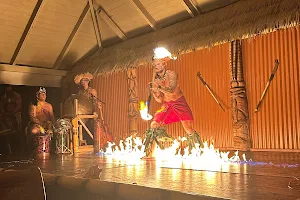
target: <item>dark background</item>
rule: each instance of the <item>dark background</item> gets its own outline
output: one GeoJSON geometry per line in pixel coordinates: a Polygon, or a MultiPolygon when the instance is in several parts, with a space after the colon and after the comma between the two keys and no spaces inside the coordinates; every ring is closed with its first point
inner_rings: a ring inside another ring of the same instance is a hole
{"type": "MultiPolygon", "coordinates": [[[[13,90],[18,93],[19,93],[22,99],[22,130],[21,137],[18,138],[24,138],[25,134],[25,129],[29,121],[28,110],[29,104],[35,100],[36,100],[36,93],[39,89],[39,87],[35,86],[16,86],[12,85],[13,90]]],[[[49,87],[45,87],[47,91],[47,97],[46,101],[52,104],[54,111],[54,112],[56,119],[60,117],[60,104],[62,101],[62,92],[61,88],[49,87]]],[[[19,136],[10,136],[9,139],[11,146],[12,152],[15,153],[21,151],[21,148],[19,142],[17,142],[17,138],[15,138],[19,136]]],[[[2,154],[6,154],[8,150],[7,149],[6,141],[4,137],[0,137],[0,153],[2,154]]],[[[0,95],[2,96],[4,93],[4,84],[0,84],[0,95]]],[[[25,142],[25,141],[21,141],[24,146],[25,142]]]]}

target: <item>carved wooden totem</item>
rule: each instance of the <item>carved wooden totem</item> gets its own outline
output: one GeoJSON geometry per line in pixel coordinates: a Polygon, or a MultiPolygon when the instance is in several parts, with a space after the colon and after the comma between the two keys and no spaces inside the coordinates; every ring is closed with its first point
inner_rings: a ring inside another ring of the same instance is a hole
{"type": "Polygon", "coordinates": [[[139,105],[137,95],[137,87],[136,72],[136,68],[132,67],[131,67],[127,69],[127,74],[128,88],[129,110],[128,108],[129,126],[129,131],[131,135],[137,133],[137,120],[139,112],[138,107],[139,105]]]}
{"type": "Polygon", "coordinates": [[[241,42],[238,40],[234,40],[236,41],[231,42],[230,51],[230,92],[232,115],[233,126],[234,142],[234,147],[238,150],[246,151],[250,150],[251,146],[251,142],[249,130],[249,120],[248,105],[246,91],[246,86],[243,75],[242,51],[241,46],[241,42]]]}

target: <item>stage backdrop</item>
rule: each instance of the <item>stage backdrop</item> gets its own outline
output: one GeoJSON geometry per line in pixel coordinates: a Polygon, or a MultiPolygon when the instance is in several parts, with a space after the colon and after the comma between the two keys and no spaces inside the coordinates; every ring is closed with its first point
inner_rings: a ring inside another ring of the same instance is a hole
{"type": "MultiPolygon", "coordinates": [[[[241,41],[242,43],[244,72],[250,118],[250,131],[252,139],[252,148],[261,149],[300,149],[300,62],[300,52],[299,48],[300,38],[299,26],[241,41]],[[280,66],[258,112],[254,111],[274,66],[275,59],[279,60],[280,66]]],[[[215,139],[215,146],[229,148],[233,147],[233,139],[229,90],[229,43],[208,49],[201,50],[180,56],[179,59],[168,63],[168,69],[173,69],[178,73],[180,86],[193,112],[195,119],[195,128],[205,140],[215,139]],[[196,75],[199,70],[203,77],[226,109],[224,113],[196,75]]],[[[119,138],[125,138],[129,136],[128,115],[128,89],[125,71],[104,75],[98,75],[93,83],[101,97],[107,104],[104,108],[106,121],[111,128],[112,133],[119,138]]],[[[137,95],[139,100],[146,101],[149,94],[148,84],[152,77],[152,70],[150,66],[137,67],[137,95]]],[[[168,126],[168,133],[175,137],[186,135],[180,123],[168,126]]],[[[139,116],[138,121],[138,131],[141,136],[148,127],[150,123],[142,120],[139,116]]],[[[152,115],[160,106],[152,100],[151,109],[152,115]]]]}
{"type": "MultiPolygon", "coordinates": [[[[193,112],[195,120],[195,128],[200,134],[204,140],[213,139],[217,147],[233,147],[232,136],[230,105],[229,92],[229,45],[226,44],[209,49],[206,49],[184,55],[174,61],[168,62],[168,69],[174,70],[178,73],[180,86],[183,91],[188,102],[193,112]],[[203,77],[210,86],[213,91],[223,104],[226,109],[226,113],[222,110],[196,75],[199,70],[203,77]]],[[[111,128],[113,134],[119,138],[124,138],[129,137],[127,112],[128,110],[128,88],[126,80],[126,72],[117,72],[112,74],[98,76],[93,82],[93,86],[97,89],[99,95],[107,104],[104,108],[106,121],[111,128]]],[[[149,94],[148,84],[152,78],[152,68],[149,66],[137,67],[137,90],[138,100],[146,101],[149,94]]],[[[172,125],[168,126],[168,133],[174,137],[185,136],[185,132],[180,123],[177,123],[172,125]]],[[[150,122],[145,121],[138,117],[138,131],[141,136],[149,126],[150,122]]],[[[152,100],[151,107],[151,115],[159,108],[159,104],[152,100]]]]}
{"type": "Polygon", "coordinates": [[[299,47],[300,41],[300,26],[278,31],[266,35],[258,36],[252,39],[244,40],[242,44],[243,48],[243,54],[244,72],[249,103],[250,125],[250,131],[253,142],[253,148],[266,149],[300,149],[300,110],[299,106],[300,98],[300,51],[299,47]],[[280,64],[278,69],[260,108],[256,114],[254,111],[274,67],[275,58],[279,60],[280,64]]]}

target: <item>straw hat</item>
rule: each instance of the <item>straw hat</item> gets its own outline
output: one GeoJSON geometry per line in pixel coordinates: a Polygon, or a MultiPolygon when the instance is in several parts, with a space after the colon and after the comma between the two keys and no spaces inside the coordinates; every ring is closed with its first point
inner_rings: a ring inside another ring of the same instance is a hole
{"type": "Polygon", "coordinates": [[[93,78],[93,75],[89,73],[81,73],[83,74],[79,74],[75,76],[74,81],[77,85],[79,85],[81,80],[84,79],[88,79],[90,82],[93,78]]]}

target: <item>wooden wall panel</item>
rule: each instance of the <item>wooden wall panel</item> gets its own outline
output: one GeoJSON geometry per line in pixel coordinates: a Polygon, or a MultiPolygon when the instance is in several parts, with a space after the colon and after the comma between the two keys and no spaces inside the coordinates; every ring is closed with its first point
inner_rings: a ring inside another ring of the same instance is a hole
{"type": "Polygon", "coordinates": [[[300,62],[300,50],[299,52],[300,37],[299,26],[293,28],[277,31],[266,35],[258,36],[252,39],[243,40],[243,53],[244,71],[249,105],[250,123],[250,130],[253,141],[253,148],[266,149],[300,149],[300,111],[299,107],[300,97],[300,62]],[[275,58],[279,60],[280,65],[258,112],[254,112],[257,104],[274,67],[275,58]]]}
{"type": "Polygon", "coordinates": [[[93,82],[92,87],[96,89],[98,94],[99,98],[107,104],[103,106],[104,117],[105,121],[108,125],[113,135],[117,140],[122,139],[128,137],[129,130],[128,117],[128,90],[126,72],[120,72],[107,75],[101,75],[97,76],[93,82]]]}

